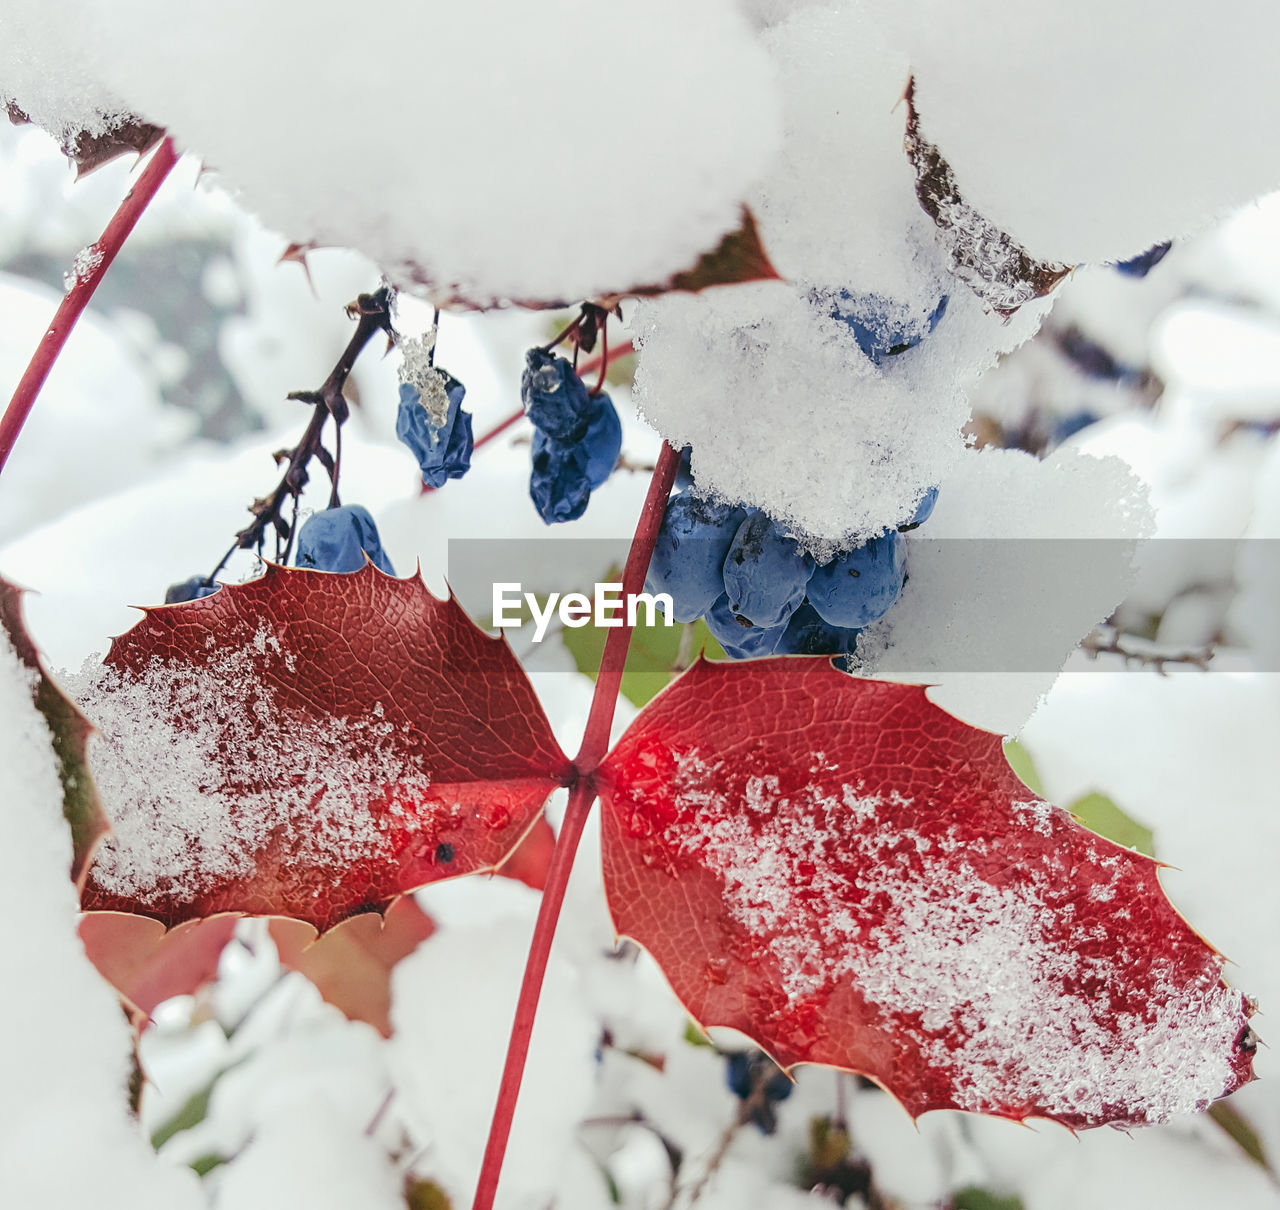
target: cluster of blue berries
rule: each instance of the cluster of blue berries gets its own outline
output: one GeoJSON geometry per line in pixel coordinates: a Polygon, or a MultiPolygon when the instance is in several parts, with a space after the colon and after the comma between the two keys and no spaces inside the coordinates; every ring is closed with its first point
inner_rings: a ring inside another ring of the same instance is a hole
{"type": "Polygon", "coordinates": [[[888,358],[899,355],[915,347],[936,328],[946,312],[950,296],[941,294],[928,314],[923,317],[903,306],[876,294],[861,294],[842,288],[836,291],[816,291],[810,296],[814,304],[824,309],[831,318],[840,320],[849,327],[860,349],[877,366],[883,365],[888,358]]]}
{"type": "Polygon", "coordinates": [[[446,372],[436,370],[442,379],[448,400],[447,414],[443,425],[434,424],[422,403],[418,388],[409,383],[401,384],[396,426],[396,435],[413,453],[419,464],[424,486],[439,489],[449,478],[461,478],[470,467],[474,444],[471,413],[460,410],[466,387],[446,372]]]}
{"type": "Polygon", "coordinates": [[[651,560],[645,588],[651,593],[665,592],[672,598],[674,621],[689,622],[701,618],[731,658],[749,658],[774,654],[833,655],[852,653],[861,629],[885,615],[898,599],[905,580],[906,549],[901,533],[927,521],[937,499],[937,488],[928,489],[908,523],[886,532],[825,563],[818,564],[762,510],[742,508],[708,500],[689,487],[669,499],[651,560]]]}
{"type": "Polygon", "coordinates": [[[606,481],[616,465],[621,449],[622,431],[617,411],[606,393],[591,394],[569,361],[538,347],[528,351],[520,388],[524,410],[534,426],[530,496],[545,524],[573,521],[585,512],[591,492],[606,481]]]}

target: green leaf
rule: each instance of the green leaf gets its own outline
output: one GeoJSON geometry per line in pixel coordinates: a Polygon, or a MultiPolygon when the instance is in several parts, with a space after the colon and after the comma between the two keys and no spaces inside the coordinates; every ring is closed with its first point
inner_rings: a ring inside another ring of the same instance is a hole
{"type": "Polygon", "coordinates": [[[683,1036],[683,1040],[694,1047],[715,1049],[714,1043],[693,1020],[689,1020],[686,1024],[683,1036]]]}
{"type": "Polygon", "coordinates": [[[952,1194],[950,1200],[951,1210],[1023,1210],[1023,1202],[1019,1197],[998,1195],[976,1186],[968,1186],[952,1194]]]}
{"type": "MultiPolygon", "coordinates": [[[[1123,846],[1134,849],[1148,856],[1154,856],[1153,833],[1126,813],[1109,797],[1099,792],[1094,792],[1084,796],[1067,808],[1086,828],[1123,846]]],[[[1039,797],[1045,797],[1043,783],[1030,752],[1020,741],[1010,739],[1004,742],[1004,753],[1012,770],[1029,789],[1039,797]]]]}
{"type": "Polygon", "coordinates": [[[0,576],[0,627],[7,635],[19,659],[31,673],[32,700],[49,728],[63,792],[63,812],[71,831],[73,851],[71,875],[78,888],[82,885],[97,842],[109,831],[109,825],[87,763],[87,745],[94,728],[75,704],[48,676],[22,618],[21,601],[23,591],[0,576]]]}
{"type": "Polygon", "coordinates": [[[223,1077],[248,1060],[249,1056],[244,1056],[216,1073],[207,1084],[192,1094],[172,1116],[152,1133],[151,1142],[154,1149],[158,1151],[175,1135],[199,1125],[207,1116],[212,1095],[218,1083],[223,1077]]]}
{"type": "Polygon", "coordinates": [[[188,1165],[198,1176],[202,1178],[215,1169],[229,1162],[228,1157],[214,1152],[194,1158],[188,1165]]]}
{"type": "Polygon", "coordinates": [[[1152,831],[1131,818],[1111,798],[1096,792],[1084,796],[1067,809],[1087,828],[1108,839],[1149,856],[1154,856],[1154,840],[1152,831]]]}
{"type": "MultiPolygon", "coordinates": [[[[685,629],[683,625],[664,625],[660,614],[653,625],[639,624],[635,627],[621,684],[621,694],[638,707],[644,705],[672,680],[685,629]]],[[[577,628],[565,628],[562,632],[563,642],[574,658],[580,672],[596,680],[609,629],[592,625],[577,628]]],[[[691,643],[685,647],[691,659],[700,649],[709,659],[726,659],[725,652],[700,619],[692,625],[691,643]]]]}
{"type": "Polygon", "coordinates": [[[1275,1175],[1264,1145],[1253,1127],[1245,1117],[1227,1101],[1221,1100],[1212,1104],[1207,1112],[1209,1118],[1234,1141],[1239,1148],[1250,1160],[1269,1173],[1275,1175]]]}
{"type": "Polygon", "coordinates": [[[1009,739],[1004,742],[1004,752],[1011,769],[1030,790],[1039,797],[1044,796],[1042,783],[1032,757],[1026,748],[1017,740],[1009,739]]]}
{"type": "Polygon", "coordinates": [[[410,1177],[406,1180],[405,1191],[405,1202],[408,1210],[451,1210],[451,1200],[440,1186],[431,1180],[410,1177]]]}

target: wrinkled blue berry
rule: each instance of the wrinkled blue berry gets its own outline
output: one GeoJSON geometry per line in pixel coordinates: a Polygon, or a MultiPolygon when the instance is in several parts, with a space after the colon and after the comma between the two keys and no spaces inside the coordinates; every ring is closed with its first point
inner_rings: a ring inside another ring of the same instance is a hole
{"type": "Polygon", "coordinates": [[[197,575],[186,580],[172,585],[165,591],[164,604],[174,604],[199,599],[211,595],[218,590],[218,585],[212,582],[206,577],[197,575]]]}
{"type": "Polygon", "coordinates": [[[460,409],[466,391],[462,384],[444,373],[449,405],[445,423],[440,426],[433,424],[421,403],[418,389],[411,384],[402,384],[396,424],[396,435],[412,451],[419,464],[424,485],[433,488],[441,487],[449,478],[460,478],[469,468],[474,445],[471,414],[460,409]]]}
{"type": "Polygon", "coordinates": [[[313,514],[298,530],[296,566],[338,573],[356,572],[365,566],[366,557],[385,573],[395,575],[394,568],[383,550],[376,526],[368,510],[358,504],[327,509],[313,514]]]}
{"type": "Polygon", "coordinates": [[[895,530],[872,539],[841,557],[816,569],[808,585],[808,600],[816,612],[831,625],[844,628],[859,628],[874,622],[888,612],[898,598],[904,582],[906,549],[905,539],[895,530]]]}
{"type": "Polygon", "coordinates": [[[537,428],[533,436],[530,496],[542,520],[548,525],[575,520],[585,512],[592,488],[589,473],[589,455],[581,441],[563,442],[537,428]]]}
{"type": "Polygon", "coordinates": [[[704,615],[705,624],[730,658],[739,659],[754,658],[773,654],[786,628],[786,624],[782,623],[771,627],[752,626],[733,612],[726,595],[722,594],[704,615]]]}
{"type": "Polygon", "coordinates": [[[691,622],[702,616],[724,592],[723,566],[735,535],[745,517],[742,509],[701,498],[690,491],[672,497],[668,502],[655,544],[646,578],[646,590],[651,593],[664,592],[672,596],[674,621],[691,622]]]}
{"type": "Polygon", "coordinates": [[[615,407],[606,393],[593,397],[590,423],[582,441],[587,453],[587,475],[592,489],[600,488],[614,470],[621,452],[622,436],[621,422],[615,407]]]}
{"type": "Polygon", "coordinates": [[[766,514],[757,511],[749,515],[738,528],[725,559],[723,567],[724,586],[732,611],[757,626],[772,627],[785,622],[804,599],[806,586],[814,568],[811,556],[801,553],[795,539],[788,537],[766,514]]]}
{"type": "Polygon", "coordinates": [[[1172,241],[1166,241],[1157,244],[1136,256],[1115,264],[1114,268],[1119,272],[1125,275],[1138,278],[1144,277],[1165,257],[1172,247],[1172,241]]]}
{"type": "Polygon", "coordinates": [[[924,337],[933,331],[945,314],[949,299],[948,295],[942,294],[930,312],[926,316],[875,294],[855,294],[845,288],[825,297],[830,316],[842,321],[850,328],[862,352],[876,365],[881,365],[886,358],[898,355],[918,345],[924,337]]]}
{"type": "Polygon", "coordinates": [[[860,630],[832,626],[823,619],[806,600],[791,616],[775,649],[775,655],[839,655],[852,653],[855,649],[860,630]]]}
{"type": "Polygon", "coordinates": [[[592,401],[587,388],[570,363],[561,357],[538,348],[528,350],[521,382],[521,396],[525,411],[532,423],[543,432],[564,442],[579,441],[586,433],[592,417],[592,401]]]}

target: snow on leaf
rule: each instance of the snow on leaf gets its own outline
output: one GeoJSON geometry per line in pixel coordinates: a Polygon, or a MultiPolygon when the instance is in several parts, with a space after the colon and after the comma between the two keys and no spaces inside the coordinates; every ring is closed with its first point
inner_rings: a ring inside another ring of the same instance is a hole
{"type": "Polygon", "coordinates": [[[762,244],[754,216],[748,207],[742,206],[742,222],[737,228],[726,234],[716,247],[704,253],[690,269],[677,273],[664,284],[634,287],[619,296],[653,296],[671,292],[698,292],[711,286],[780,279],[762,244]]]}
{"type": "Polygon", "coordinates": [[[963,199],[951,168],[938,149],[921,134],[912,81],[904,96],[909,110],[904,147],[917,175],[916,194],[921,206],[937,225],[954,272],[994,311],[1008,317],[1025,303],[1050,293],[1070,271],[1070,266],[1037,261],[1017,242],[963,199]]]}
{"type": "Polygon", "coordinates": [[[396,896],[430,882],[500,865],[516,847],[570,768],[511,649],[474,627],[454,600],[435,599],[417,575],[400,581],[368,566],[350,575],[269,567],[264,577],[189,603],[153,608],[111,647],[104,665],[83,685],[82,703],[101,731],[89,754],[114,833],[98,850],[83,899],[86,910],[122,910],[153,916],[168,924],[222,912],[293,916],[323,931],[350,915],[385,908],[396,896]]]}
{"type": "Polygon", "coordinates": [[[933,705],[922,687],[852,679],[823,659],[793,658],[734,664],[700,662],[643,710],[601,769],[605,885],[617,930],[649,948],[698,1022],[742,1029],[787,1066],[810,1061],[863,1072],[894,1094],[911,1114],[950,1107],[1012,1118],[1046,1117],[1074,1127],[1147,1123],[1198,1110],[1252,1078],[1251,1003],[1221,981],[1222,958],[1176,913],[1157,881],[1157,863],[1088,832],[1060,808],[1032,796],[1004,761],[999,737],[967,726],[933,705]]]}
{"type": "MultiPolygon", "coordinates": [[[[665,281],[628,285],[618,281],[612,290],[599,293],[594,300],[608,311],[626,298],[655,297],[670,293],[698,293],[710,287],[781,279],[762,243],[755,218],[750,209],[743,205],[739,225],[724,235],[715,247],[703,252],[689,268],[675,273],[665,281]]],[[[573,300],[561,297],[523,297],[511,300],[446,289],[419,264],[408,260],[398,270],[408,286],[425,292],[440,306],[486,310],[511,302],[527,310],[559,310],[573,305],[573,300]]]]}
{"type": "Polygon", "coordinates": [[[76,706],[46,674],[35,645],[24,625],[21,610],[22,590],[0,577],[0,625],[29,674],[33,701],[49,727],[57,760],[63,795],[63,812],[71,831],[73,850],[71,874],[77,885],[81,884],[96,845],[109,828],[97,790],[86,763],[86,747],[93,727],[76,706]]]}
{"type": "MultiPolygon", "coordinates": [[[[165,133],[164,129],[134,116],[124,116],[100,133],[94,134],[84,130],[66,135],[61,140],[61,150],[76,166],[77,180],[119,157],[130,154],[143,155],[160,142],[165,133]]],[[[11,101],[6,106],[7,115],[12,125],[25,125],[31,122],[30,117],[15,103],[11,101]]]]}

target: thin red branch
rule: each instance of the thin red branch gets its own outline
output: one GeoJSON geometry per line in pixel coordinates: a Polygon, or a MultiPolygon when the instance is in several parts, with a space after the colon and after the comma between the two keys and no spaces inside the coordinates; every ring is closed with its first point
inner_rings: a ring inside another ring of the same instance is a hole
{"type": "MultiPolygon", "coordinates": [[[[608,631],[582,744],[574,763],[582,776],[591,775],[608,750],[609,736],[632,633],[631,626],[622,626],[608,631]]],[[[622,579],[622,599],[627,600],[642,590],[668,497],[680,463],[681,453],[665,442],[656,464],[625,566],[622,579]]]]}
{"type": "MultiPolygon", "coordinates": [[[[595,796],[594,771],[607,750],[610,731],[631,636],[631,627],[625,625],[609,631],[580,751],[574,763],[579,777],[572,789],[549,869],[516,1010],[508,1051],[472,1210],[492,1210],[519,1092],[546,966],[573,859],[595,796]]],[[[642,587],[666,504],[680,460],[680,452],[664,444],[653,475],[630,548],[622,582],[624,594],[638,592],[642,587]]]]}
{"type": "Polygon", "coordinates": [[[576,851],[594,799],[594,787],[590,778],[584,778],[573,787],[551,860],[517,1004],[505,1063],[472,1210],[492,1210],[533,1030],[541,988],[555,930],[576,851]]]}
{"type": "Polygon", "coordinates": [[[83,272],[79,272],[58,308],[53,320],[32,357],[0,422],[0,466],[2,470],[45,382],[77,321],[128,236],[180,156],[171,139],[166,138],[157,148],[136,183],[126,196],[99,239],[87,250],[93,263],[83,272]]]}
{"type": "Polygon", "coordinates": [[[473,450],[478,450],[495,439],[509,428],[524,418],[525,414],[522,407],[485,433],[475,441],[473,450]]]}

